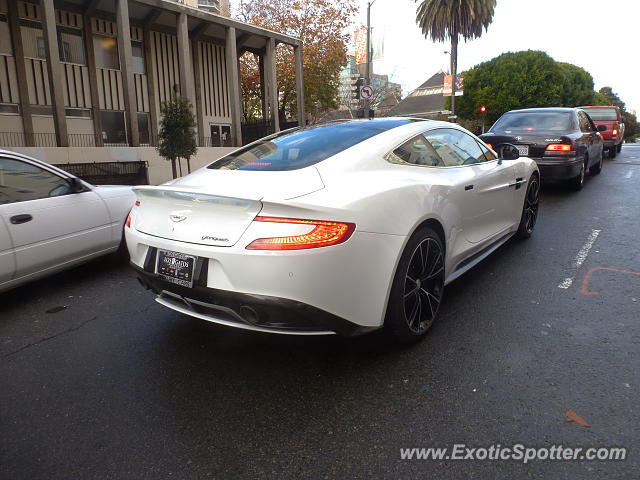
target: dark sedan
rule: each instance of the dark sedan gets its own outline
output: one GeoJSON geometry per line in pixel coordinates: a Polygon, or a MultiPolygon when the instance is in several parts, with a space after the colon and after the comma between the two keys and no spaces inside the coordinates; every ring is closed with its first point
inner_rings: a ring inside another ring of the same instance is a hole
{"type": "Polygon", "coordinates": [[[593,174],[600,173],[603,162],[603,141],[599,132],[594,123],[583,110],[575,108],[537,108],[533,109],[515,110],[503,114],[490,129],[488,133],[481,136],[482,140],[489,144],[510,142],[517,146],[520,156],[526,156],[536,161],[543,181],[569,181],[574,188],[579,190],[583,187],[587,169],[593,174]]]}

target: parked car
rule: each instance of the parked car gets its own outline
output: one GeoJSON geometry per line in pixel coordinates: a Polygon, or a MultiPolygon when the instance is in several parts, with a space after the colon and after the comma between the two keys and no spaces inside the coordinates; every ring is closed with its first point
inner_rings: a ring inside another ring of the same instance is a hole
{"type": "Polygon", "coordinates": [[[125,229],[132,264],[142,285],[155,291],[159,303],[178,312],[220,324],[256,331],[299,335],[358,334],[383,327],[402,341],[419,340],[433,322],[441,302],[444,286],[480,262],[516,233],[526,238],[533,232],[538,210],[539,173],[535,163],[527,158],[500,159],[475,136],[455,124],[394,117],[371,120],[340,121],[282,132],[250,144],[168,185],[134,187],[138,199],[125,229]]]}
{"type": "Polygon", "coordinates": [[[622,120],[621,113],[617,106],[585,106],[579,107],[585,111],[593,121],[601,133],[604,142],[604,146],[608,153],[609,158],[615,158],[616,154],[621,151],[624,136],[625,126],[622,120]],[[603,126],[606,128],[601,128],[603,126]]]}
{"type": "Polygon", "coordinates": [[[587,169],[593,174],[600,173],[603,163],[603,142],[597,127],[583,110],[572,108],[536,108],[532,109],[514,110],[503,114],[481,138],[489,144],[495,143],[492,139],[496,136],[500,138],[507,136],[518,148],[520,155],[534,159],[539,167],[542,181],[568,181],[577,190],[583,189],[587,169]]]}
{"type": "Polygon", "coordinates": [[[123,224],[136,198],[130,186],[93,186],[58,168],[30,157],[9,151],[0,150],[0,292],[24,283],[118,250],[126,251],[123,241],[123,224]]]}

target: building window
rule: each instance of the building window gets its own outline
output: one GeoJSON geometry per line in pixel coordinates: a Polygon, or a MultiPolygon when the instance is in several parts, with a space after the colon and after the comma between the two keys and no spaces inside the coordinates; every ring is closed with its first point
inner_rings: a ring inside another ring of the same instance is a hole
{"type": "Polygon", "coordinates": [[[0,54],[11,55],[13,54],[12,49],[12,43],[8,24],[6,19],[0,19],[0,54]]]}
{"type": "Polygon", "coordinates": [[[81,31],[76,30],[58,31],[58,39],[59,55],[60,61],[70,63],[85,65],[86,63],[83,40],[81,31]]]}
{"type": "Polygon", "coordinates": [[[87,118],[91,118],[91,110],[89,109],[73,108],[65,108],[65,116],[70,117],[87,118]]]}
{"type": "Polygon", "coordinates": [[[24,56],[28,58],[46,59],[45,47],[43,33],[42,29],[32,27],[22,26],[20,27],[24,52],[24,56]]]}
{"type": "Polygon", "coordinates": [[[224,125],[210,124],[210,130],[211,136],[210,147],[232,147],[231,129],[231,125],[224,125]]]}
{"type": "Polygon", "coordinates": [[[149,117],[148,113],[142,113],[137,113],[139,137],[139,141],[140,145],[150,145],[149,117]]]}
{"type": "Polygon", "coordinates": [[[115,38],[105,36],[97,35],[93,37],[95,59],[97,68],[111,69],[116,70],[120,70],[119,62],[117,42],[115,38]]]}
{"type": "Polygon", "coordinates": [[[142,42],[134,41],[131,42],[132,48],[132,59],[133,73],[138,74],[145,74],[145,68],[144,59],[143,46],[142,42]]]}
{"type": "Polygon", "coordinates": [[[100,113],[102,125],[102,136],[104,144],[127,144],[127,139],[124,112],[116,111],[101,111],[100,113]]]}
{"type": "Polygon", "coordinates": [[[18,104],[0,104],[0,114],[18,114],[20,113],[18,104]]]}

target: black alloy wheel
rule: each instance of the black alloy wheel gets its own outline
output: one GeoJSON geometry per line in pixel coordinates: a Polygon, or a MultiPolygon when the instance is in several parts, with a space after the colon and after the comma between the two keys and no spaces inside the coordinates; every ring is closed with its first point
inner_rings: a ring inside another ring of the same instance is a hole
{"type": "Polygon", "coordinates": [[[530,179],[524,201],[520,225],[517,232],[517,236],[521,238],[529,238],[533,232],[538,217],[540,190],[540,184],[538,176],[535,173],[530,179]]]}
{"type": "Polygon", "coordinates": [[[421,339],[432,325],[441,304],[444,288],[445,263],[444,250],[441,239],[434,231],[424,226],[414,234],[409,241],[400,261],[393,283],[385,322],[385,326],[395,338],[403,342],[409,342],[421,339]]]}

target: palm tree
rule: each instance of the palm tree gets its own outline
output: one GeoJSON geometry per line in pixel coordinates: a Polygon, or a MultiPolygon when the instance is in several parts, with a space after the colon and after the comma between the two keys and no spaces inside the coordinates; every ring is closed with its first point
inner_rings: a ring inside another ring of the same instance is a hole
{"type": "Polygon", "coordinates": [[[451,38],[451,65],[452,85],[451,108],[452,115],[455,115],[455,82],[457,71],[457,50],[458,40],[460,35],[465,41],[480,37],[483,29],[487,30],[490,23],[492,22],[496,0],[422,0],[416,11],[416,22],[426,37],[430,36],[433,41],[443,41],[447,38],[451,38]]]}

